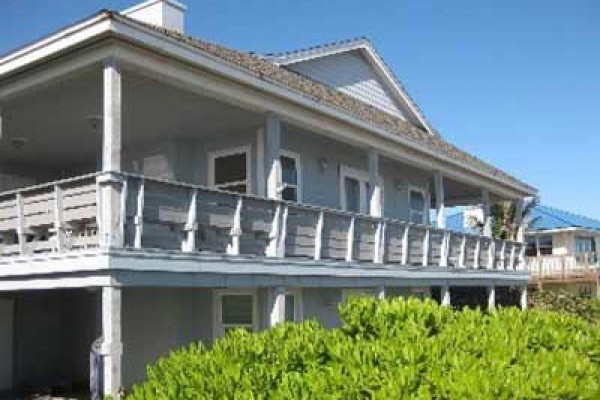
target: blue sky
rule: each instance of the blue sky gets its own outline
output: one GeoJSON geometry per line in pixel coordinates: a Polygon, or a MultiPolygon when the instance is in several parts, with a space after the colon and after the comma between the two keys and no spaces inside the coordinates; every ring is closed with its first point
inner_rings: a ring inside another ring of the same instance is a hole
{"type": "MultiPolygon", "coordinates": [[[[182,0],[188,7],[186,18],[188,33],[243,50],[262,52],[272,52],[300,48],[326,42],[366,35],[370,38],[429,119],[442,135],[456,144],[539,188],[544,203],[600,219],[600,188],[598,164],[600,148],[600,9],[599,0],[369,0],[297,0],[293,1],[271,0],[182,0]]],[[[136,4],[137,0],[3,0],[0,18],[0,54],[93,13],[102,8],[121,9],[136,4]]]]}

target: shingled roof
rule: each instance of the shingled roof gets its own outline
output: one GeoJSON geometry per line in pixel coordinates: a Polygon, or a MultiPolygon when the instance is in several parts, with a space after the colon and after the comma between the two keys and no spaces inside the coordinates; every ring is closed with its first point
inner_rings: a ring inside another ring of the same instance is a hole
{"type": "Polygon", "coordinates": [[[112,16],[124,19],[134,24],[148,28],[156,32],[191,46],[204,53],[220,60],[260,79],[300,94],[320,103],[336,109],[362,121],[376,125],[391,133],[402,137],[427,148],[438,154],[469,166],[528,192],[535,192],[534,188],[499,169],[472,155],[458,148],[437,135],[433,135],[398,117],[392,115],[353,97],[282,67],[255,54],[243,52],[225,47],[221,45],[198,39],[183,33],[144,23],[125,16],[115,11],[111,11],[112,16]]]}

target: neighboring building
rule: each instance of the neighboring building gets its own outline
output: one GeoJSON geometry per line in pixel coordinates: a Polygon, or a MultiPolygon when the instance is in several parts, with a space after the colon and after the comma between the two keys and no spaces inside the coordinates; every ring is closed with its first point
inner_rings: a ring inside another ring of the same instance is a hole
{"type": "MultiPolygon", "coordinates": [[[[530,222],[525,233],[525,237],[527,245],[526,252],[527,268],[530,272],[530,284],[539,288],[565,290],[586,297],[600,297],[600,272],[598,256],[598,245],[600,238],[600,221],[543,205],[536,205],[528,218],[530,222]]],[[[447,228],[458,231],[467,232],[472,234],[478,231],[473,226],[482,221],[482,212],[480,207],[473,207],[447,217],[447,228]]]]}
{"type": "Polygon", "coordinates": [[[545,289],[562,289],[586,297],[600,297],[599,282],[598,245],[600,238],[600,221],[542,205],[538,205],[532,212],[532,223],[526,234],[527,249],[526,251],[528,268],[531,272],[531,282],[545,289]]]}
{"type": "Polygon", "coordinates": [[[351,294],[437,296],[444,305],[451,305],[453,293],[478,287],[492,307],[497,292],[517,287],[525,304],[527,281],[523,244],[445,230],[445,208],[483,204],[486,211],[494,201],[520,201],[535,194],[535,189],[450,144],[436,133],[368,41],[359,39],[276,56],[259,56],[236,51],[184,35],[184,7],[174,1],[151,0],[124,12],[102,11],[0,58],[0,354],[0,393],[44,386],[61,386],[67,391],[87,387],[90,345],[101,337],[103,388],[107,396],[144,378],[146,365],[175,348],[197,340],[208,343],[231,328],[264,329],[283,321],[317,318],[327,326],[338,325],[337,304],[351,294]],[[430,210],[436,209],[436,224],[430,223],[430,210]]]}

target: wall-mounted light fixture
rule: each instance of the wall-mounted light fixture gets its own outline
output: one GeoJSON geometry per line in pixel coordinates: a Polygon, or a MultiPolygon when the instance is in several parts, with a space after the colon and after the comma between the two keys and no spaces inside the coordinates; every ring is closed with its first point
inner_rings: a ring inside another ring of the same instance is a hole
{"type": "Polygon", "coordinates": [[[328,162],[327,158],[322,157],[317,159],[318,166],[321,173],[325,172],[328,166],[328,162]]]}

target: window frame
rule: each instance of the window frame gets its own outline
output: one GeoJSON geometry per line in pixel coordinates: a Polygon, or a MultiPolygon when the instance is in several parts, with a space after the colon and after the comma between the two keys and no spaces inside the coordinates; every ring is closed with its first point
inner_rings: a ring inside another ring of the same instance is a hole
{"type": "Polygon", "coordinates": [[[408,222],[411,223],[421,225],[427,225],[429,221],[428,212],[429,207],[428,200],[428,191],[424,188],[411,185],[408,188],[408,222]],[[411,199],[413,193],[420,193],[423,197],[423,211],[418,211],[412,208],[411,199]],[[422,221],[419,223],[413,222],[412,217],[414,212],[422,215],[422,221]]]}
{"type": "Polygon", "coordinates": [[[227,187],[245,184],[246,186],[246,194],[252,194],[252,188],[253,175],[252,166],[252,149],[251,145],[245,145],[241,146],[233,147],[208,152],[208,185],[217,189],[227,191],[227,187]],[[246,179],[243,181],[237,181],[221,184],[215,184],[216,161],[218,158],[222,158],[230,156],[238,155],[241,154],[246,154],[246,179]]]}
{"type": "Polygon", "coordinates": [[[340,206],[343,211],[350,212],[347,208],[346,188],[345,187],[345,178],[351,178],[357,180],[359,183],[359,214],[367,214],[368,194],[367,185],[370,183],[369,174],[365,171],[350,167],[346,165],[340,165],[339,184],[339,196],[340,206]]]}
{"type": "MultiPolygon", "coordinates": [[[[302,178],[302,168],[301,157],[299,153],[285,149],[281,149],[279,154],[282,174],[281,180],[282,184],[281,191],[281,196],[283,196],[283,190],[288,187],[295,187],[297,196],[296,203],[302,203],[302,195],[303,191],[302,178]],[[281,162],[281,157],[286,157],[294,160],[296,168],[296,173],[297,181],[296,185],[286,184],[283,180],[283,165],[281,162]]],[[[290,199],[286,201],[291,201],[290,199]]]]}
{"type": "MultiPolygon", "coordinates": [[[[284,308],[286,304],[285,297],[290,296],[294,296],[294,316],[293,321],[284,321],[287,322],[296,322],[294,323],[303,322],[304,318],[303,296],[302,289],[286,289],[284,293],[284,308]]],[[[285,315],[287,310],[284,309],[284,318],[285,320],[285,315]]]]}
{"type": "Polygon", "coordinates": [[[250,327],[246,325],[236,324],[223,324],[223,297],[228,296],[246,296],[250,295],[252,298],[252,323],[251,328],[252,332],[257,332],[259,328],[259,319],[258,298],[256,289],[218,289],[213,291],[213,334],[215,339],[221,337],[225,334],[227,328],[239,328],[250,327]]]}

